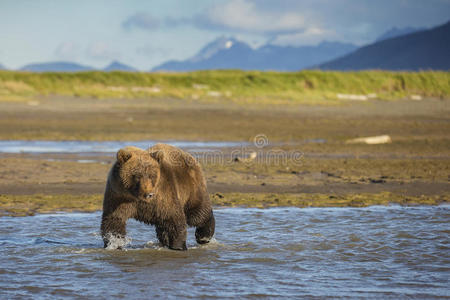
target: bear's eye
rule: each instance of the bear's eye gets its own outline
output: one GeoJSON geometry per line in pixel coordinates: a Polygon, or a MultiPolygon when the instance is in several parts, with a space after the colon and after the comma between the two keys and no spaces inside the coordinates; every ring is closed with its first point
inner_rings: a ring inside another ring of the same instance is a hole
{"type": "Polygon", "coordinates": [[[138,181],[137,181],[134,186],[135,191],[136,190],[139,190],[140,186],[140,182],[138,181]]]}
{"type": "Polygon", "coordinates": [[[136,175],[133,175],[132,178],[131,182],[135,184],[140,182],[140,176],[136,175]]]}

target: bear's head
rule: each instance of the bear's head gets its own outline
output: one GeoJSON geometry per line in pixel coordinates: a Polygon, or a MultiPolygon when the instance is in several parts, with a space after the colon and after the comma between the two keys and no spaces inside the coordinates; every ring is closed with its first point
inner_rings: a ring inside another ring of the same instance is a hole
{"type": "Polygon", "coordinates": [[[116,173],[120,183],[125,192],[138,199],[147,202],[151,201],[155,194],[155,189],[160,177],[160,169],[158,161],[153,158],[148,152],[136,147],[126,147],[121,149],[117,152],[116,173]]]}

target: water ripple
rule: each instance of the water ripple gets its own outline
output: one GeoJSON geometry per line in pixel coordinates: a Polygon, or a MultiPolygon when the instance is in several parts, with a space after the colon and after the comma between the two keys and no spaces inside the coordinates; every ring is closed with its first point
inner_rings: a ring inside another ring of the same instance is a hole
{"type": "Polygon", "coordinates": [[[2,217],[0,221],[0,298],[110,298],[127,298],[136,299],[160,297],[165,298],[272,298],[285,297],[324,298],[426,298],[449,297],[448,281],[450,277],[449,206],[403,208],[398,206],[388,207],[353,208],[326,208],[224,209],[216,210],[217,230],[215,238],[210,244],[198,246],[195,242],[193,229],[189,229],[188,252],[173,251],[160,247],[153,228],[134,221],[128,222],[129,239],[125,251],[103,249],[98,229],[101,214],[57,214],[18,218],[2,217]]]}

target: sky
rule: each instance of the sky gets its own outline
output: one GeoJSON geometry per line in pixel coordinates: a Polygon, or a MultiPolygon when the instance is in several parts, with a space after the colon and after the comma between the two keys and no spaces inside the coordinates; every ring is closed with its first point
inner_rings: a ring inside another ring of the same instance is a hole
{"type": "Polygon", "coordinates": [[[314,45],[324,41],[338,41],[362,45],[370,43],[383,33],[393,27],[406,27],[429,28],[450,21],[450,0],[150,0],[146,1],[120,0],[0,0],[0,64],[11,69],[16,69],[30,63],[56,61],[69,61],[99,68],[106,67],[112,60],[117,60],[141,70],[148,70],[170,59],[182,60],[192,56],[208,43],[221,36],[234,37],[256,47],[268,43],[280,45],[314,45]]]}

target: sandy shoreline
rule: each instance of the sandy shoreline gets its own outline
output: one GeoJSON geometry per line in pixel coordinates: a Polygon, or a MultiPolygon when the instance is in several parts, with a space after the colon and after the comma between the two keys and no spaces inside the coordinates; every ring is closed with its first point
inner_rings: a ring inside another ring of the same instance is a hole
{"type": "MultiPolygon", "coordinates": [[[[257,162],[216,164],[207,163],[203,165],[209,192],[215,206],[273,207],[277,206],[318,207],[357,207],[373,205],[388,205],[395,203],[402,205],[436,205],[448,202],[450,196],[447,176],[448,160],[444,158],[410,159],[393,158],[389,159],[360,158],[332,159],[328,155],[320,158],[310,158],[300,165],[292,165],[262,164],[257,162]],[[375,161],[382,166],[392,166],[381,173],[376,167],[375,161]],[[398,164],[405,169],[398,169],[398,164]]],[[[18,216],[59,211],[82,211],[87,212],[101,210],[102,195],[108,170],[114,159],[114,154],[85,156],[77,154],[0,154],[0,215],[18,216]],[[77,162],[80,157],[92,162],[77,162]]]]}

